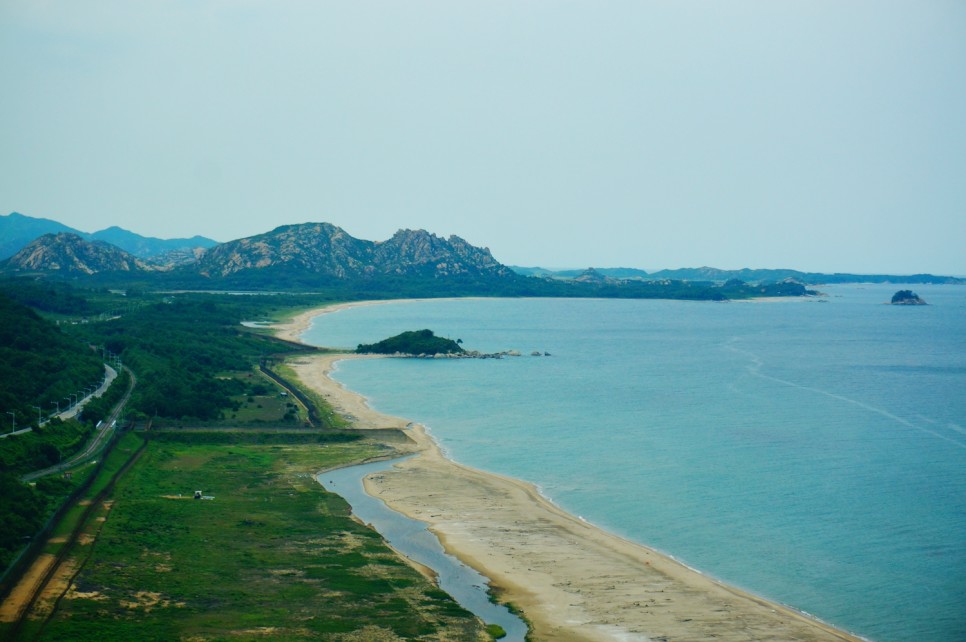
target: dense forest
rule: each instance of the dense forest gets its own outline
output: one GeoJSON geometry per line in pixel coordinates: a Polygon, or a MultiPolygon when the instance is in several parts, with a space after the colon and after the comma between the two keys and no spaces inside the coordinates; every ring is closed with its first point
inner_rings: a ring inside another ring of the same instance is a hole
{"type": "Polygon", "coordinates": [[[42,478],[33,486],[22,483],[16,474],[9,472],[0,472],[0,571],[6,569],[17,552],[31,536],[39,530],[56,504],[68,494],[71,483],[59,477],[42,478]]]}
{"type": "Polygon", "coordinates": [[[70,483],[58,478],[39,480],[35,487],[20,483],[19,474],[56,463],[82,445],[96,422],[98,408],[110,400],[93,405],[88,421],[46,419],[59,408],[64,410],[82,389],[101,383],[104,376],[104,366],[100,354],[83,341],[66,333],[53,322],[43,319],[35,311],[10,297],[11,292],[21,299],[61,311],[88,309],[86,299],[61,286],[49,288],[0,289],[0,408],[3,412],[4,433],[9,432],[15,424],[18,429],[33,427],[32,431],[0,439],[0,571],[4,568],[27,539],[40,528],[50,511],[67,494],[70,483]]]}
{"type": "Polygon", "coordinates": [[[0,419],[8,424],[3,432],[12,430],[14,423],[19,427],[35,426],[59,407],[64,408],[71,402],[69,395],[75,395],[93,385],[99,385],[105,376],[103,362],[98,352],[76,337],[67,336],[57,325],[43,319],[31,309],[14,301],[0,290],[0,400],[0,419]]]}
{"type": "MultiPolygon", "coordinates": [[[[242,326],[241,321],[270,319],[285,310],[322,305],[333,300],[324,294],[243,296],[195,293],[164,294],[130,290],[124,292],[70,287],[62,283],[15,279],[0,282],[0,410],[16,412],[17,427],[36,423],[38,406],[44,416],[57,408],[53,401],[63,400],[104,378],[103,354],[115,354],[140,377],[129,407],[134,416],[206,421],[217,420],[233,404],[231,397],[244,393],[238,381],[218,374],[250,370],[263,358],[290,352],[300,348],[242,326]],[[45,319],[13,298],[31,304],[61,325],[45,319]]],[[[101,411],[96,403],[86,411],[88,415],[101,411]]]]}

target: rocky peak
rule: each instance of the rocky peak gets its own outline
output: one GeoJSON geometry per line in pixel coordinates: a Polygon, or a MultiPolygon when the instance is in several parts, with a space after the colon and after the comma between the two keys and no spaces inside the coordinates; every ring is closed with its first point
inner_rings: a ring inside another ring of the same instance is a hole
{"type": "Polygon", "coordinates": [[[32,271],[46,271],[77,272],[87,274],[111,272],[152,271],[158,269],[148,265],[121,249],[102,241],[88,241],[73,233],[44,234],[34,240],[10,258],[7,264],[8,269],[32,271]]]}
{"type": "Polygon", "coordinates": [[[208,251],[198,264],[199,271],[208,276],[226,276],[242,270],[264,268],[283,265],[343,278],[365,274],[368,270],[367,259],[371,254],[371,243],[354,238],[340,228],[328,223],[307,223],[303,224],[281,226],[267,233],[222,244],[208,251]]]}
{"type": "Polygon", "coordinates": [[[387,241],[376,244],[375,255],[375,265],[384,272],[400,274],[411,273],[431,274],[435,276],[448,276],[466,274],[490,273],[500,275],[509,274],[509,269],[497,262],[487,248],[479,248],[470,244],[460,237],[453,235],[446,239],[422,230],[399,230],[387,241]]]}
{"type": "Polygon", "coordinates": [[[574,278],[574,281],[582,283],[601,284],[615,284],[619,282],[618,280],[608,277],[596,269],[591,267],[582,272],[581,274],[574,278]]]}

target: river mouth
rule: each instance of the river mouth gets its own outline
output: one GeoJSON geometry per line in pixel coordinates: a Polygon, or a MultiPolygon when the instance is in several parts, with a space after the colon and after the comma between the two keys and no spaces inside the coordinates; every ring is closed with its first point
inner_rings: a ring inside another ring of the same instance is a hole
{"type": "Polygon", "coordinates": [[[410,559],[431,569],[436,574],[439,587],[450,595],[462,606],[476,615],[487,624],[497,624],[507,632],[504,640],[510,642],[524,642],[528,630],[526,624],[503,605],[496,604],[490,600],[487,578],[446,552],[436,536],[429,531],[425,523],[408,517],[391,509],[381,500],[366,493],[362,481],[365,476],[386,470],[404,458],[356,465],[319,474],[315,478],[327,490],[342,496],[350,505],[355,516],[373,528],[389,542],[392,547],[410,559]]]}

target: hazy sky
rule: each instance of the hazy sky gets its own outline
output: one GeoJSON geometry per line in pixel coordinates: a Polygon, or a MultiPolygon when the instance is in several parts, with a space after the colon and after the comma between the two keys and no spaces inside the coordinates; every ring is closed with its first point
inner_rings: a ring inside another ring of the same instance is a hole
{"type": "Polygon", "coordinates": [[[422,228],[488,247],[502,263],[556,267],[785,267],[822,271],[966,274],[966,2],[959,0],[570,1],[566,0],[348,0],[344,2],[268,0],[64,1],[0,0],[0,212],[51,218],[88,232],[116,224],[141,234],[168,238],[200,234],[223,241],[264,232],[282,224],[328,220],[360,238],[383,241],[400,228],[422,228]]]}

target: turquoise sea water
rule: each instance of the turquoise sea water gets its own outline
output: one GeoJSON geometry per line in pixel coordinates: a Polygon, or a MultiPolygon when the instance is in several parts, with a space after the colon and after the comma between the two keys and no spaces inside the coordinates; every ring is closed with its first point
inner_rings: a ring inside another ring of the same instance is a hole
{"type": "Polygon", "coordinates": [[[929,307],[886,306],[896,285],[821,287],[829,296],[816,299],[729,303],[658,301],[511,299],[412,302],[355,308],[319,317],[303,339],[319,345],[352,347],[408,330],[429,328],[481,351],[549,351],[553,356],[478,360],[367,360],[341,363],[335,378],[368,397],[376,409],[425,424],[453,459],[469,465],[531,481],[561,507],[621,536],[655,547],[707,573],[880,642],[966,639],[966,287],[916,286],[929,307]]]}

